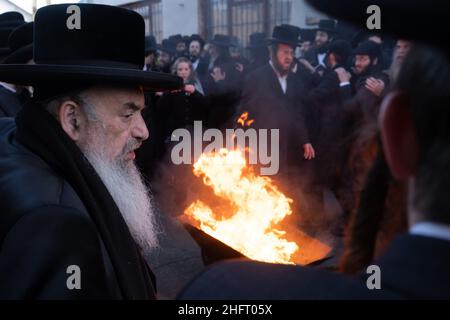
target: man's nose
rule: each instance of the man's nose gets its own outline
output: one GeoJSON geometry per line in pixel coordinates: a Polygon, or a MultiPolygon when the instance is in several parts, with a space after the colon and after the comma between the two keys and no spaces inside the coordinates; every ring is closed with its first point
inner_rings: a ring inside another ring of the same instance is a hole
{"type": "Polygon", "coordinates": [[[132,136],[137,139],[139,139],[143,141],[149,138],[149,132],[145,122],[141,114],[140,113],[138,117],[136,117],[135,123],[132,130],[132,136]]]}

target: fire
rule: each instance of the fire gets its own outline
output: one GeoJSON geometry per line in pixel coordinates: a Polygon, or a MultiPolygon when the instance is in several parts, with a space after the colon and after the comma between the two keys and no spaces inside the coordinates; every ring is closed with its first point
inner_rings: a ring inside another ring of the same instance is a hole
{"type": "Polygon", "coordinates": [[[249,117],[249,113],[247,112],[243,112],[239,118],[238,117],[237,123],[241,125],[243,127],[247,126],[251,126],[254,122],[254,119],[248,119],[249,117]]]}
{"type": "Polygon", "coordinates": [[[212,236],[252,259],[267,262],[289,264],[295,264],[293,257],[299,249],[297,243],[285,239],[286,231],[280,230],[279,224],[283,219],[292,214],[291,206],[292,200],[279,191],[270,178],[256,175],[247,167],[244,154],[238,150],[231,151],[222,148],[219,152],[203,154],[194,165],[194,174],[198,177],[203,177],[204,184],[212,188],[216,196],[229,201],[234,210],[233,214],[228,217],[220,217],[208,206],[198,199],[185,210],[185,215],[202,230],[212,236]]]}

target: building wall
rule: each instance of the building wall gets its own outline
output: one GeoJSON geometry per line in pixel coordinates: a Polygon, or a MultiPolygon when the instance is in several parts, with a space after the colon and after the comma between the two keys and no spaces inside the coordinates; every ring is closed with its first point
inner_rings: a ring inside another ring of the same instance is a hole
{"type": "Polygon", "coordinates": [[[298,26],[302,28],[310,28],[311,26],[307,24],[307,20],[316,18],[319,19],[326,18],[325,15],[317,11],[306,3],[306,1],[302,0],[293,0],[291,16],[291,24],[298,26]]]}
{"type": "Polygon", "coordinates": [[[31,21],[32,19],[33,18],[31,13],[24,10],[9,1],[5,0],[0,0],[0,14],[5,12],[12,11],[17,11],[21,13],[24,17],[25,21],[31,21]]]}
{"type": "Polygon", "coordinates": [[[191,35],[189,34],[199,33],[199,11],[198,0],[162,0],[163,20],[163,36],[167,37],[174,34],[191,35]]]}

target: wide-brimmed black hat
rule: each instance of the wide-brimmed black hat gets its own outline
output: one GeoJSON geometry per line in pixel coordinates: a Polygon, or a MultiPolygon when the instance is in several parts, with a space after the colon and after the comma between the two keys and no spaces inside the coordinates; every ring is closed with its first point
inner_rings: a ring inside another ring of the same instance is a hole
{"type": "Polygon", "coordinates": [[[216,34],[212,40],[209,42],[212,44],[221,47],[229,47],[233,46],[233,44],[230,37],[226,35],[218,34],[216,34]]]}
{"type": "Polygon", "coordinates": [[[34,23],[34,65],[18,64],[0,65],[0,81],[24,85],[39,86],[68,83],[106,83],[124,85],[140,85],[149,90],[163,91],[181,88],[183,84],[181,78],[161,73],[143,71],[144,59],[144,20],[137,12],[112,6],[89,4],[76,4],[80,10],[80,28],[69,28],[67,10],[70,4],[61,4],[43,7],[36,12],[34,23]]]}
{"type": "Polygon", "coordinates": [[[300,29],[300,43],[306,42],[308,41],[312,43],[315,39],[315,29],[300,29]]]}
{"type": "Polygon", "coordinates": [[[179,42],[184,42],[183,36],[180,34],[175,34],[177,35],[173,35],[169,36],[168,40],[176,44],[181,43],[179,42]]]}
{"type": "Polygon", "coordinates": [[[203,48],[205,44],[205,40],[198,34],[192,34],[189,39],[189,41],[188,46],[189,46],[191,42],[196,41],[198,41],[200,44],[201,48],[203,48]]]}
{"type": "Polygon", "coordinates": [[[161,44],[160,44],[157,46],[158,50],[169,53],[169,54],[173,55],[177,53],[176,48],[176,43],[167,39],[163,39],[161,44]]]}
{"type": "Polygon", "coordinates": [[[14,11],[9,11],[11,12],[7,12],[0,14],[0,27],[8,27],[15,28],[25,23],[24,17],[21,13],[14,11]]]}
{"type": "Polygon", "coordinates": [[[156,38],[152,35],[150,35],[145,37],[145,53],[146,55],[157,50],[157,43],[156,38]]]}
{"type": "Polygon", "coordinates": [[[9,41],[9,37],[14,30],[14,28],[8,27],[0,27],[0,57],[3,57],[9,55],[11,52],[8,42],[9,41]]]}
{"type": "Polygon", "coordinates": [[[382,54],[381,45],[369,40],[367,40],[358,44],[358,46],[353,50],[353,54],[356,55],[367,55],[373,58],[371,59],[376,58],[380,59],[382,54]]]}
{"type": "Polygon", "coordinates": [[[336,24],[335,20],[327,19],[322,19],[321,21],[320,19],[318,26],[315,30],[318,31],[322,31],[326,32],[330,34],[334,34],[336,31],[336,24]]]}
{"type": "Polygon", "coordinates": [[[340,56],[344,61],[348,59],[348,57],[350,57],[352,53],[352,49],[351,45],[348,41],[340,39],[336,40],[333,40],[327,47],[327,53],[333,53],[340,56]]]}
{"type": "Polygon", "coordinates": [[[24,24],[17,28],[10,34],[8,44],[11,52],[1,63],[5,64],[9,64],[26,63],[33,58],[33,36],[34,22],[30,22],[24,24]]]}
{"type": "Polygon", "coordinates": [[[282,24],[283,25],[275,26],[273,30],[272,36],[269,40],[268,38],[270,44],[277,43],[287,44],[296,47],[299,45],[300,28],[297,27],[292,25],[282,24]]]}
{"type": "Polygon", "coordinates": [[[249,44],[247,47],[247,49],[258,49],[267,47],[267,38],[265,33],[260,32],[256,32],[249,35],[249,44]]]}
{"type": "Polygon", "coordinates": [[[448,19],[450,15],[450,8],[448,1],[442,0],[428,2],[421,0],[362,0],[358,1],[350,0],[307,0],[307,2],[320,11],[336,18],[350,22],[361,27],[366,28],[366,23],[369,16],[366,12],[369,5],[377,5],[381,11],[381,33],[388,34],[397,38],[412,39],[432,45],[450,54],[450,42],[445,40],[448,36],[448,19]],[[428,17],[426,27],[419,21],[423,21],[424,17],[428,17]]]}

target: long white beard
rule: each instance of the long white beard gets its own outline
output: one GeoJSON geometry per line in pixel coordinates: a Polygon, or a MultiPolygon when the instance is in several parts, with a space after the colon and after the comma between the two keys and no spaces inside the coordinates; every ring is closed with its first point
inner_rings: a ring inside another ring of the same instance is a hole
{"type": "Polygon", "coordinates": [[[82,151],[98,174],[114,200],[122,215],[134,239],[144,253],[148,253],[158,247],[157,235],[158,229],[153,208],[149,194],[148,189],[143,182],[142,177],[134,163],[125,164],[121,161],[110,161],[105,153],[102,149],[107,144],[101,143],[97,146],[93,145],[89,146],[80,146],[82,151]]]}

